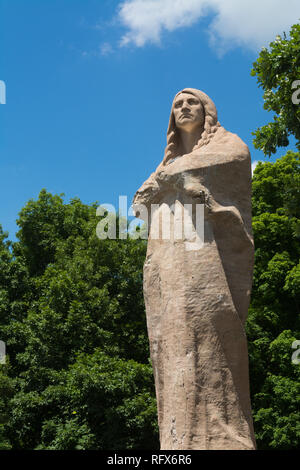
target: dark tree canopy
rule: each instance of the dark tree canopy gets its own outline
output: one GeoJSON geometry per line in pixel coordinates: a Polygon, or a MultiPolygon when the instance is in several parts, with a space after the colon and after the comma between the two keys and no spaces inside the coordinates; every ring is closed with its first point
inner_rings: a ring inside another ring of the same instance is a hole
{"type": "Polygon", "coordinates": [[[96,226],[100,219],[96,217],[96,205],[88,206],[75,199],[66,205],[61,196],[54,196],[42,190],[37,201],[32,200],[20,211],[18,241],[12,244],[5,241],[5,234],[1,234],[0,261],[0,338],[6,342],[9,363],[1,368],[0,385],[6,392],[1,394],[0,409],[5,430],[4,447],[8,443],[17,449],[81,449],[158,448],[155,398],[152,371],[150,364],[142,290],[142,269],[145,253],[145,242],[141,240],[99,240],[96,235],[96,226]]]}
{"type": "Polygon", "coordinates": [[[296,449],[300,442],[300,364],[292,364],[293,342],[300,339],[300,240],[299,236],[300,218],[300,159],[297,153],[289,152],[275,163],[259,163],[255,170],[253,180],[253,225],[255,245],[255,265],[252,296],[247,325],[250,363],[250,379],[255,431],[259,448],[288,449],[296,449]]]}
{"type": "Polygon", "coordinates": [[[259,57],[253,65],[252,75],[257,77],[258,84],[264,90],[264,109],[275,113],[273,121],[257,129],[255,133],[254,145],[258,149],[262,150],[264,154],[269,156],[275,153],[279,147],[287,147],[289,144],[289,136],[293,136],[296,140],[297,149],[300,150],[300,24],[295,24],[292,27],[288,37],[277,36],[274,42],[270,44],[269,48],[263,48],[260,53],[259,57]]]}

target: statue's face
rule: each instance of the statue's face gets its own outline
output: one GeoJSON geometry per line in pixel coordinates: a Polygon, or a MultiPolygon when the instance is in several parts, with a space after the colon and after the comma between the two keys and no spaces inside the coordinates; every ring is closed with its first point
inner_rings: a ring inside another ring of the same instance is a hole
{"type": "Polygon", "coordinates": [[[173,110],[175,121],[176,127],[184,130],[188,132],[192,132],[199,128],[203,128],[204,124],[205,117],[203,105],[197,97],[189,93],[182,93],[177,96],[174,103],[173,110]]]}

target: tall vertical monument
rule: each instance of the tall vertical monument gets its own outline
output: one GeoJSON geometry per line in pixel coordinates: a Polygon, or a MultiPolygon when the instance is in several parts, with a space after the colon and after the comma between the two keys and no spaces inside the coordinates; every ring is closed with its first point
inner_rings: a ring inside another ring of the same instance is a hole
{"type": "Polygon", "coordinates": [[[161,449],[255,449],[249,388],[247,340],[244,329],[250,298],[254,257],[254,249],[251,225],[251,161],[248,147],[238,136],[225,130],[218,121],[216,106],[204,92],[189,88],[178,92],[173,101],[167,135],[167,146],[162,163],[135,194],[133,205],[137,215],[144,206],[149,215],[149,230],[147,254],[144,266],[144,295],[151,355],[155,381],[161,449]],[[189,219],[192,230],[184,230],[175,236],[173,232],[167,238],[162,232],[163,220],[167,211],[171,229],[187,215],[186,207],[191,208],[189,219]],[[202,238],[198,236],[196,209],[202,206],[202,238]],[[183,209],[179,216],[178,207],[183,209]]]}

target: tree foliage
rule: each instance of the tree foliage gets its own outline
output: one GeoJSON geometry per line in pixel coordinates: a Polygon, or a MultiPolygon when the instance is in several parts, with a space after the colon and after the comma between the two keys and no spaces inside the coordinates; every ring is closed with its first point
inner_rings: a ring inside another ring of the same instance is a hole
{"type": "Polygon", "coordinates": [[[61,196],[54,196],[42,190],[37,201],[30,200],[20,213],[18,239],[16,243],[7,242],[1,231],[0,260],[0,336],[6,343],[10,366],[7,374],[0,377],[0,388],[5,387],[5,404],[0,401],[0,411],[5,408],[3,445],[11,445],[16,449],[91,449],[158,448],[155,397],[152,370],[150,362],[142,290],[142,269],[145,253],[145,242],[141,240],[99,240],[96,235],[96,226],[99,220],[96,216],[96,204],[88,206],[75,199],[65,205],[61,196]]]}
{"type": "Polygon", "coordinates": [[[259,163],[255,170],[253,180],[253,225],[255,244],[255,265],[252,298],[247,324],[250,364],[250,379],[255,431],[259,448],[264,449],[297,449],[300,441],[300,364],[292,364],[293,342],[300,339],[300,246],[299,242],[300,204],[300,164],[299,153],[288,152],[285,156],[272,163],[259,163]]]}
{"type": "Polygon", "coordinates": [[[275,153],[279,147],[287,147],[289,144],[289,135],[295,136],[297,148],[300,151],[300,106],[297,102],[300,97],[300,24],[296,24],[292,26],[289,36],[277,36],[275,41],[270,44],[269,49],[263,48],[260,53],[259,57],[253,65],[252,75],[257,77],[258,84],[264,91],[264,109],[275,113],[273,121],[257,129],[255,133],[254,145],[257,149],[261,149],[265,155],[269,156],[275,153]],[[291,99],[295,93],[296,102],[291,99]]]}
{"type": "MultiPolygon", "coordinates": [[[[96,235],[96,205],[86,206],[76,198],[65,204],[61,196],[54,196],[42,190],[37,201],[30,200],[20,212],[18,241],[12,244],[1,230],[0,239],[0,338],[6,342],[8,357],[6,365],[0,367],[0,448],[29,449],[155,449],[159,447],[153,375],[149,355],[142,287],[142,270],[146,246],[143,240],[99,240],[96,235]]],[[[256,436],[259,448],[291,449],[299,446],[299,380],[300,366],[291,362],[293,340],[300,339],[299,308],[300,283],[299,246],[299,220],[300,184],[299,154],[289,152],[275,163],[258,163],[253,178],[253,223],[256,253],[252,300],[247,325],[249,344],[251,393],[256,436]]]]}

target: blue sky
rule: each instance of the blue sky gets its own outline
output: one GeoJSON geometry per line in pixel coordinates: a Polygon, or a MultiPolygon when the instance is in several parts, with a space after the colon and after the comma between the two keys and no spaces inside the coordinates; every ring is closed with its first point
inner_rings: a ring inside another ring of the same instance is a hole
{"type": "MultiPolygon", "coordinates": [[[[20,210],[30,198],[36,198],[42,187],[54,193],[65,193],[65,201],[77,196],[85,203],[111,203],[118,207],[118,195],[127,195],[129,205],[136,190],[162,160],[166,139],[166,132],[172,100],[177,91],[186,87],[199,88],[208,94],[216,104],[221,124],[227,129],[239,135],[249,146],[253,161],[265,160],[263,154],[253,148],[251,132],[273,118],[263,108],[262,92],[249,72],[261,48],[300,18],[300,2],[272,0],[272,11],[269,0],[236,2],[238,0],[172,0],[119,0],[0,0],[0,80],[5,81],[7,90],[6,105],[0,105],[0,160],[1,174],[0,197],[1,203],[0,222],[12,239],[17,229],[15,222],[20,210]],[[272,14],[271,21],[262,20],[265,10],[272,14]]],[[[284,154],[286,150],[282,149],[275,158],[284,154]]]]}

